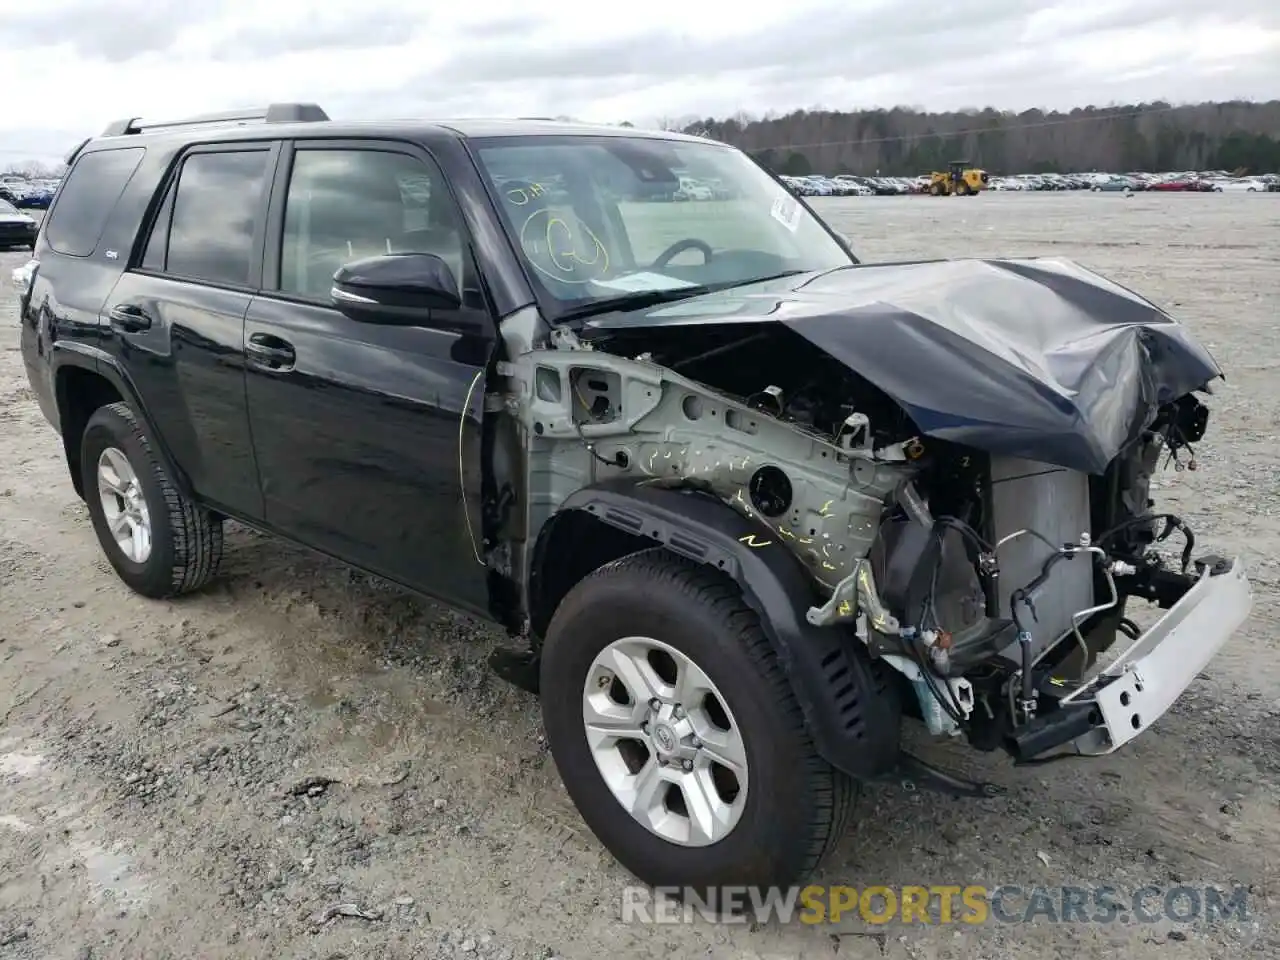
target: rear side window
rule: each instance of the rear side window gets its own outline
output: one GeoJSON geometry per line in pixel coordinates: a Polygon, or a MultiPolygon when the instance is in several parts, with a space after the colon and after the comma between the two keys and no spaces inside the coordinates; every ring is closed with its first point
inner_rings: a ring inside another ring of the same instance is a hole
{"type": "Polygon", "coordinates": [[[102,235],[109,217],[129,180],[140,164],[145,153],[142,146],[122,149],[97,151],[81,155],[69,172],[60,190],[46,228],[46,236],[51,247],[56,252],[67,256],[86,257],[94,251],[102,235]]]}
{"type": "Polygon", "coordinates": [[[267,179],[269,152],[265,150],[195,153],[184,159],[176,184],[176,192],[167,197],[147,244],[142,266],[178,277],[222,285],[245,286],[251,282],[257,220],[264,211],[264,187],[267,179]]]}

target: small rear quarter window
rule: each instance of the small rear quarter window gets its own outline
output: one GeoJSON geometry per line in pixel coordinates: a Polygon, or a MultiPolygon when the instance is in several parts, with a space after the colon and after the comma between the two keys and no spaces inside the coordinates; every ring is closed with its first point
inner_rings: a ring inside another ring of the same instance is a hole
{"type": "Polygon", "coordinates": [[[85,153],[78,158],[66,176],[50,213],[45,233],[50,246],[57,253],[74,257],[85,257],[93,253],[101,237],[109,217],[130,179],[140,164],[145,152],[142,146],[85,153]]]}

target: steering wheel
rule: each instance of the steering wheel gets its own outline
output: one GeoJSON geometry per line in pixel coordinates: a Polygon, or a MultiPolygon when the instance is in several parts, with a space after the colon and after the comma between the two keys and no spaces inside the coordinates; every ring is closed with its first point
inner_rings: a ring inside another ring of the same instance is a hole
{"type": "Polygon", "coordinates": [[[672,244],[655,259],[652,264],[652,268],[661,268],[667,266],[670,260],[680,253],[688,249],[696,249],[704,254],[704,263],[709,263],[713,257],[713,251],[709,244],[699,239],[693,238],[685,238],[672,244]]]}

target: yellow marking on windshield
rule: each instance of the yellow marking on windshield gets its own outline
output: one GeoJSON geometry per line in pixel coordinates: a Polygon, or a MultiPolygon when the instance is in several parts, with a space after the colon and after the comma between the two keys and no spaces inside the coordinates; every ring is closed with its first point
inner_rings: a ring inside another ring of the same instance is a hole
{"type": "Polygon", "coordinates": [[[506,198],[515,205],[522,206],[529,204],[532,200],[546,193],[546,188],[540,184],[535,182],[530,184],[528,188],[520,187],[512,188],[506,191],[506,198]]]}
{"type": "Polygon", "coordinates": [[[578,230],[596,248],[588,255],[579,253],[571,224],[562,216],[553,216],[549,209],[543,207],[529,215],[520,230],[521,244],[531,265],[541,273],[562,283],[583,284],[604,277],[608,273],[610,265],[608,250],[588,225],[575,216],[573,220],[578,230]],[[534,220],[544,216],[548,219],[541,238],[546,244],[546,254],[554,271],[539,263],[535,255],[538,246],[534,220]],[[590,268],[591,276],[575,276],[581,267],[590,268]],[[557,252],[557,239],[562,241],[557,252]]]}

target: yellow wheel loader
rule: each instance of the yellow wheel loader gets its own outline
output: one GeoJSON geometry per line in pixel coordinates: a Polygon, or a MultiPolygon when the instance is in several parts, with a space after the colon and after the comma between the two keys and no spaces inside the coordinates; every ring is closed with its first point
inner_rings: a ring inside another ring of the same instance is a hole
{"type": "Polygon", "coordinates": [[[985,170],[968,167],[967,161],[953,161],[946,172],[933,171],[927,191],[931,196],[974,195],[987,188],[989,175],[985,170]]]}

